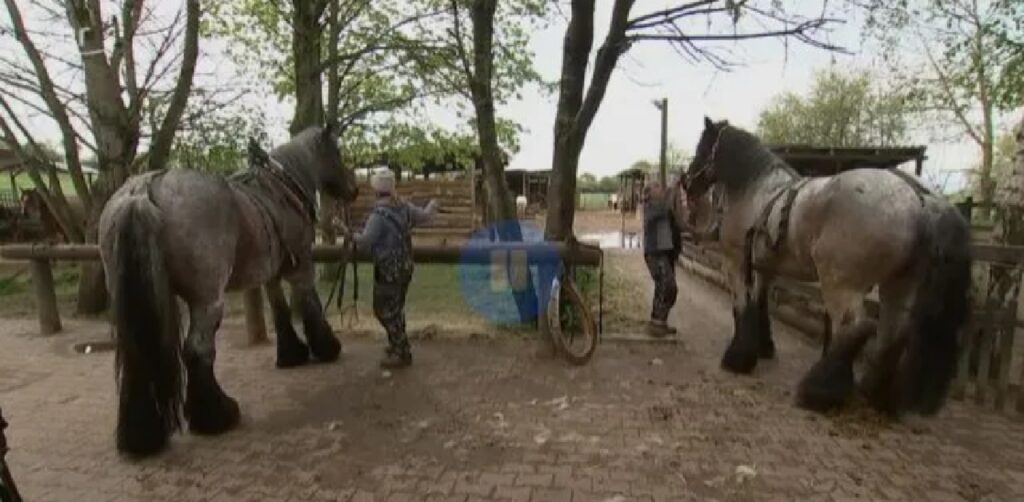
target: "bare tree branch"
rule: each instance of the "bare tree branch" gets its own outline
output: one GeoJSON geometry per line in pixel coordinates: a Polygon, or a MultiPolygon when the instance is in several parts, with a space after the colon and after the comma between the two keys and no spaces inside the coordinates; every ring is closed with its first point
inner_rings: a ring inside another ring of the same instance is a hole
{"type": "Polygon", "coordinates": [[[200,12],[199,0],[187,0],[187,6],[184,55],[180,73],[169,107],[160,127],[155,135],[150,149],[148,167],[150,171],[163,169],[166,164],[180,119],[184,111],[191,90],[198,52],[198,47],[200,12]]]}
{"type": "Polygon", "coordinates": [[[16,37],[30,61],[39,82],[39,89],[51,115],[57,123],[62,133],[66,163],[76,190],[86,207],[91,207],[90,191],[82,171],[78,147],[75,140],[76,135],[66,111],[55,92],[55,85],[46,66],[37,48],[26,32],[24,23],[21,13],[14,0],[4,0],[9,14],[16,37]]]}

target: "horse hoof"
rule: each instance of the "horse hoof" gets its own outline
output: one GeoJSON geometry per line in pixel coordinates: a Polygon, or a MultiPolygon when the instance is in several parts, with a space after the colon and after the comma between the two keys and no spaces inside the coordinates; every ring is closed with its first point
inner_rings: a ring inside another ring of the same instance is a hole
{"type": "Polygon", "coordinates": [[[817,412],[824,412],[843,407],[853,392],[854,380],[852,366],[844,362],[827,359],[823,359],[816,363],[801,381],[798,387],[796,397],[796,405],[804,409],[817,412]]]}
{"type": "Polygon", "coordinates": [[[332,333],[327,335],[310,339],[310,348],[314,357],[321,362],[333,362],[339,359],[342,348],[341,342],[332,333]]]}
{"type": "Polygon", "coordinates": [[[139,423],[129,424],[118,424],[116,447],[120,454],[133,458],[142,458],[157,455],[166,449],[169,443],[170,434],[163,424],[154,422],[148,425],[139,423]]]}
{"type": "Polygon", "coordinates": [[[277,354],[276,367],[282,369],[296,367],[304,365],[308,363],[310,359],[310,349],[300,341],[296,341],[283,347],[279,345],[277,354]]]}
{"type": "Polygon", "coordinates": [[[731,345],[725,352],[721,361],[721,367],[730,372],[738,374],[750,374],[756,366],[758,361],[758,354],[755,352],[743,350],[731,345]]]}
{"type": "Polygon", "coordinates": [[[190,432],[199,435],[215,435],[224,433],[234,428],[240,422],[240,409],[237,401],[230,397],[222,394],[219,398],[208,402],[190,402],[186,406],[190,432]]]}

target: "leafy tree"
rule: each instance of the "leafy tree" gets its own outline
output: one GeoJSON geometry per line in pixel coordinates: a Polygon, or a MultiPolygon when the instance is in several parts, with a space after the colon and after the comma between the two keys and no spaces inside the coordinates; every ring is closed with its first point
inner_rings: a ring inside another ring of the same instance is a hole
{"type": "Polygon", "coordinates": [[[265,114],[253,104],[242,101],[240,96],[238,100],[228,106],[211,109],[207,106],[189,106],[183,119],[181,129],[175,140],[172,150],[172,163],[178,167],[189,168],[216,173],[227,174],[246,167],[247,159],[247,144],[250,137],[255,138],[265,145],[269,143],[269,136],[265,128],[266,120],[265,114]]]}
{"type": "MultiPolygon", "coordinates": [[[[469,89],[455,41],[471,46],[469,33],[457,39],[454,34],[452,8],[449,0],[413,0],[405,2],[376,2],[369,0],[228,0],[213,4],[208,33],[228,42],[228,54],[250,74],[263,75],[271,82],[271,90],[281,98],[293,98],[297,109],[291,125],[293,131],[326,121],[337,124],[344,132],[341,139],[349,159],[356,163],[398,155],[393,143],[418,144],[422,138],[446,139],[432,126],[422,122],[428,104],[454,107],[467,130],[453,134],[461,137],[476,122],[468,118],[469,89]]],[[[530,25],[517,26],[524,12],[499,9],[495,21],[495,36],[498,41],[494,64],[495,95],[498,103],[519,95],[525,82],[534,77],[527,44],[530,25]]],[[[516,149],[520,126],[498,117],[495,126],[501,147],[512,152],[516,149]]],[[[458,12],[465,26],[470,26],[466,9],[469,2],[460,0],[458,12]]],[[[406,159],[415,151],[402,147],[401,155],[406,159]]],[[[509,0],[511,6],[530,3],[526,0],[509,0]]],[[[422,152],[432,154],[428,147],[422,152]]]]}
{"type": "MultiPolygon", "coordinates": [[[[24,9],[13,0],[4,0],[8,22],[0,26],[0,42],[12,42],[21,49],[20,54],[10,51],[0,56],[0,134],[29,168],[28,172],[43,200],[67,236],[74,241],[95,241],[99,214],[107,199],[129,176],[143,170],[159,170],[166,166],[180,121],[193,90],[202,15],[199,0],[184,0],[176,15],[170,20],[154,20],[154,3],[143,0],[93,1],[78,0],[22,2],[24,9]],[[30,129],[25,118],[38,115],[46,116],[61,136],[64,160],[77,196],[88,215],[85,220],[74,214],[61,187],[57,167],[40,152],[39,131],[30,129]],[[82,169],[83,149],[95,156],[100,174],[95,183],[90,186],[82,169]]],[[[105,291],[101,267],[89,265],[80,284],[78,309],[80,313],[97,313],[105,307],[105,291]]]]}
{"type": "Polygon", "coordinates": [[[683,57],[692,62],[705,62],[722,69],[734,65],[720,42],[772,38],[792,38],[810,45],[830,49],[836,48],[819,37],[831,20],[824,16],[826,9],[818,9],[812,18],[798,15],[777,0],[750,1],[708,0],[673,2],[671,6],[639,15],[633,14],[634,0],[614,0],[609,25],[604,41],[594,57],[592,70],[588,72],[594,38],[594,16],[596,4],[595,0],[573,0],[564,39],[558,103],[555,120],[554,143],[545,235],[549,240],[563,240],[571,236],[575,209],[575,196],[579,158],[589,129],[603,100],[613,72],[621,56],[635,43],[649,41],[668,43],[683,57]]]}
{"type": "Polygon", "coordinates": [[[768,143],[792,143],[819,146],[847,147],[866,146],[888,146],[898,144],[906,138],[908,109],[901,94],[874,85],[869,73],[858,71],[843,71],[832,68],[815,73],[814,84],[806,97],[789,92],[776,96],[768,107],[761,112],[758,124],[759,135],[768,143]]]}
{"type": "Polygon", "coordinates": [[[1024,26],[1020,21],[1024,12],[1019,0],[908,0],[900,2],[877,0],[861,0],[868,14],[868,33],[882,42],[882,50],[901,87],[910,90],[918,109],[930,116],[925,122],[936,124],[951,124],[946,128],[967,137],[978,146],[981,156],[978,173],[979,196],[983,201],[992,202],[995,188],[992,172],[996,134],[999,112],[1020,106],[1024,88],[1020,70],[1023,66],[1024,26]]]}

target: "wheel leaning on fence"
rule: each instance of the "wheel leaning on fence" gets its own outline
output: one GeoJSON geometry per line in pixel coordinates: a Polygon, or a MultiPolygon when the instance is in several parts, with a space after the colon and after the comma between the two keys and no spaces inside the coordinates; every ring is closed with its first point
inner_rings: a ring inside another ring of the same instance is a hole
{"type": "Polygon", "coordinates": [[[564,271],[553,278],[544,321],[556,350],[568,361],[576,366],[585,364],[592,358],[597,346],[597,327],[589,307],[583,298],[570,274],[564,271]]]}

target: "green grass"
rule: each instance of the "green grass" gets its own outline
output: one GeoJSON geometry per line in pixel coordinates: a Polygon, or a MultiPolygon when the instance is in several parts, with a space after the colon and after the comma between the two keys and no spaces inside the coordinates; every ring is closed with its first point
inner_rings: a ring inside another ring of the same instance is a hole
{"type": "MultiPolygon", "coordinates": [[[[418,264],[407,298],[407,316],[411,333],[431,325],[450,332],[521,334],[532,330],[532,326],[524,326],[516,324],[498,325],[476,311],[467,299],[459,280],[458,266],[442,264],[418,264]]],[[[0,317],[15,318],[30,318],[36,315],[35,300],[27,264],[16,263],[0,266],[0,317]]],[[[358,322],[353,324],[353,329],[367,331],[380,331],[372,311],[373,275],[372,264],[360,264],[358,268],[359,281],[358,322]]],[[[54,277],[60,311],[65,316],[71,316],[75,310],[79,269],[75,264],[57,264],[54,268],[54,277]]],[[[581,267],[576,270],[577,285],[596,313],[598,298],[598,268],[581,267]]],[[[321,300],[326,303],[331,289],[335,282],[336,267],[322,266],[324,270],[317,285],[321,300]]],[[[243,315],[243,303],[240,293],[230,293],[226,302],[226,316],[239,317],[243,315]]],[[[353,319],[351,311],[353,289],[352,272],[350,267],[347,276],[343,306],[346,310],[346,322],[353,319]]],[[[497,300],[501,304],[488,308],[502,308],[515,313],[515,304],[511,294],[497,300]]],[[[328,310],[328,317],[333,326],[340,327],[337,307],[333,301],[328,310]]],[[[606,277],[605,295],[614,293],[606,286],[619,282],[615,278],[606,277]]]]}
{"type": "MultiPolygon", "coordinates": [[[[28,174],[23,173],[16,176],[14,182],[20,190],[30,189],[34,189],[35,185],[28,174]]],[[[62,173],[59,177],[62,189],[67,196],[75,193],[74,186],[70,176],[62,173]]],[[[10,176],[6,175],[0,175],[0,192],[14,194],[10,176]]]]}

